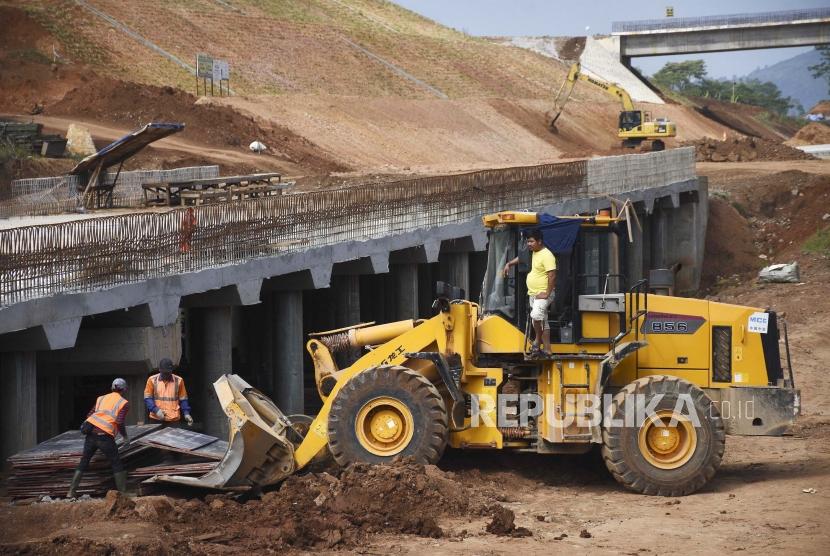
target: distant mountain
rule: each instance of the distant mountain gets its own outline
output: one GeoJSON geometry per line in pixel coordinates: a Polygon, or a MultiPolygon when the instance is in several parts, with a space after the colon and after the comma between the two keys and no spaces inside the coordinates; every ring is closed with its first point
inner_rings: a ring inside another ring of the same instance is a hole
{"type": "Polygon", "coordinates": [[[819,63],[820,57],[818,51],[813,50],[777,63],[773,65],[758,69],[748,74],[746,78],[773,82],[778,86],[784,96],[788,96],[800,102],[806,112],[820,100],[830,98],[828,91],[828,82],[824,79],[814,79],[807,67],[819,63]]]}

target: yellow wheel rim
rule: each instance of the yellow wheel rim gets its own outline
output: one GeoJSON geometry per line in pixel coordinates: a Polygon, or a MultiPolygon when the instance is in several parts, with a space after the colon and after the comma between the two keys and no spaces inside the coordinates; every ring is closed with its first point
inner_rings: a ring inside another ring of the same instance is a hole
{"type": "Polygon", "coordinates": [[[638,443],[641,454],[652,465],[661,469],[676,469],[685,464],[694,454],[697,444],[697,433],[691,422],[687,417],[675,414],[672,410],[662,410],[649,417],[639,430],[638,443]],[[672,417],[675,421],[675,425],[670,425],[672,417]]]}
{"type": "Polygon", "coordinates": [[[355,430],[358,441],[369,452],[378,456],[392,456],[402,451],[412,439],[414,431],[414,421],[410,411],[405,404],[394,398],[388,397],[378,397],[368,402],[359,410],[355,423],[355,430]]]}

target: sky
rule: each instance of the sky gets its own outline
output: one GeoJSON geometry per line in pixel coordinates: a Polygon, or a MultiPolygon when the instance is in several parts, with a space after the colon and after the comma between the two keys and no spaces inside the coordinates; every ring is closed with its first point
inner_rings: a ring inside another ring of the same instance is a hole
{"type": "MultiPolygon", "coordinates": [[[[513,36],[530,35],[574,36],[592,34],[611,34],[611,22],[663,18],[667,6],[673,6],[675,17],[691,17],[826,7],[830,7],[830,0],[666,0],[662,1],[636,0],[578,0],[570,2],[558,0],[393,0],[398,4],[447,26],[478,36],[513,36]]],[[[810,50],[810,48],[784,48],[681,56],[637,58],[632,63],[650,76],[667,62],[688,59],[705,59],[709,77],[722,78],[740,77],[758,68],[773,64],[810,50]]]]}

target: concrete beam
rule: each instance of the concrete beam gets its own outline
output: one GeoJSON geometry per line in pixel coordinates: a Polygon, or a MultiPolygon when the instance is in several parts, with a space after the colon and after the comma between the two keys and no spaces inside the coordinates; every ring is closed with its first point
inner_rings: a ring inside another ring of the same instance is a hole
{"type": "Polygon", "coordinates": [[[672,31],[659,31],[637,34],[628,34],[620,35],[620,57],[642,57],[758,49],[785,48],[830,44],[830,22],[812,22],[791,24],[750,27],[730,27],[718,29],[672,31]]]}
{"type": "Polygon", "coordinates": [[[341,262],[333,264],[332,275],[356,275],[379,274],[384,274],[389,272],[390,253],[386,252],[384,253],[377,253],[351,261],[341,262]]]}
{"type": "Polygon", "coordinates": [[[412,263],[421,264],[428,264],[438,262],[439,254],[441,250],[441,242],[437,241],[432,241],[419,246],[391,252],[389,258],[390,264],[408,264],[412,263]]]}
{"type": "Polygon", "coordinates": [[[74,347],[82,318],[71,318],[58,321],[48,322],[32,328],[0,336],[0,351],[18,351],[22,350],[29,351],[59,350],[74,347]]]}
{"type": "Polygon", "coordinates": [[[269,291],[274,292],[278,292],[329,288],[332,275],[332,265],[322,265],[313,267],[309,269],[275,277],[269,280],[265,281],[265,288],[269,291]]]}
{"type": "Polygon", "coordinates": [[[463,253],[483,251],[486,250],[487,242],[487,235],[486,231],[482,226],[482,229],[475,233],[469,235],[456,238],[442,242],[441,249],[441,253],[463,253]]]}
{"type": "Polygon", "coordinates": [[[145,307],[149,314],[150,326],[157,327],[167,326],[176,323],[179,317],[179,308],[181,301],[180,296],[164,296],[155,298],[142,307],[145,307]]]}
{"type": "Polygon", "coordinates": [[[57,351],[45,351],[39,355],[39,365],[42,371],[68,376],[94,374],[108,374],[123,375],[138,374],[147,375],[158,363],[161,358],[167,357],[178,363],[181,357],[181,328],[177,323],[163,327],[91,328],[81,328],[74,348],[57,351]]]}
{"type": "Polygon", "coordinates": [[[260,298],[263,282],[262,278],[255,278],[217,289],[204,292],[188,296],[182,299],[182,306],[189,308],[252,305],[260,303],[260,298]]]}

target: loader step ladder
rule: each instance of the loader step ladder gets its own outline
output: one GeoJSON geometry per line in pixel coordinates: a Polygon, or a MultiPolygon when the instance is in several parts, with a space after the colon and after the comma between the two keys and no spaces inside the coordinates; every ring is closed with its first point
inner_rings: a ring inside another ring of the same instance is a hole
{"type": "Polygon", "coordinates": [[[585,411],[584,406],[584,397],[580,405],[580,395],[586,395],[591,393],[591,365],[585,360],[582,367],[586,373],[584,382],[569,383],[565,381],[565,365],[561,362],[556,365],[559,375],[560,390],[559,411],[562,421],[562,441],[567,442],[582,442],[593,439],[594,434],[590,425],[585,422],[593,415],[593,411],[585,411]],[[570,404],[567,398],[568,394],[574,394],[578,397],[570,404]]]}

